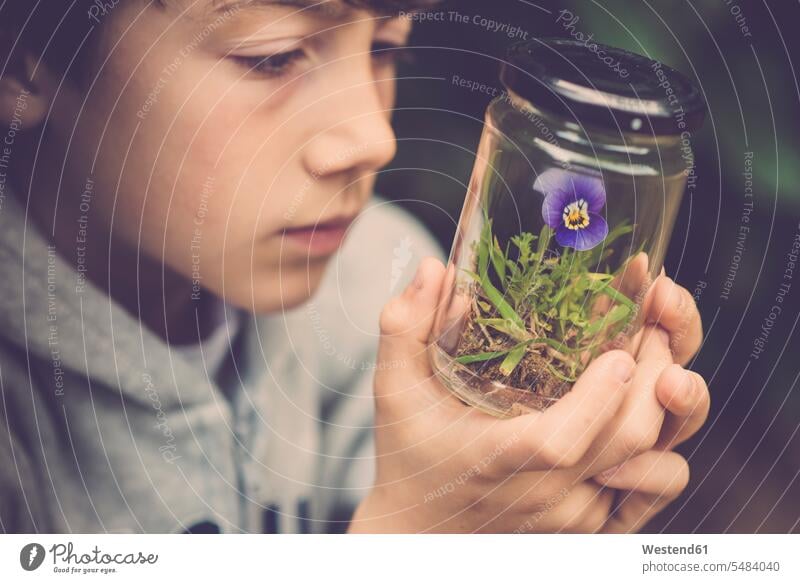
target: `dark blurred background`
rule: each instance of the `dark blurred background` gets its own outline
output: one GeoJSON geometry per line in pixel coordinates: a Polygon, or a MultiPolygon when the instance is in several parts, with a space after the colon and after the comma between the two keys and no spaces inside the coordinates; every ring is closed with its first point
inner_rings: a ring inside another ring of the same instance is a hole
{"type": "Polygon", "coordinates": [[[800,367],[800,269],[786,273],[792,243],[800,234],[800,87],[794,61],[800,56],[800,43],[794,27],[800,22],[800,4],[795,0],[775,2],[740,0],[571,0],[555,2],[547,0],[460,0],[442,5],[443,20],[419,23],[414,34],[415,61],[403,66],[396,121],[400,149],[393,166],[380,178],[378,192],[406,206],[432,230],[445,250],[449,251],[471,172],[489,95],[454,86],[453,75],[498,87],[498,69],[505,50],[513,42],[539,36],[566,36],[558,15],[566,9],[579,18],[574,28],[600,42],[636,51],[683,71],[700,84],[711,111],[703,129],[694,136],[698,181],[695,192],[685,197],[667,260],[667,273],[694,293],[703,316],[706,340],[692,367],[709,381],[713,407],[704,429],[677,449],[690,460],[692,480],[684,495],[647,526],[642,532],[763,533],[800,532],[800,391],[797,386],[800,367]],[[521,28],[494,31],[472,21],[477,16],[521,28]],[[752,161],[753,198],[745,198],[747,157],[752,161]],[[780,302],[777,298],[782,283],[790,284],[780,302]]]}

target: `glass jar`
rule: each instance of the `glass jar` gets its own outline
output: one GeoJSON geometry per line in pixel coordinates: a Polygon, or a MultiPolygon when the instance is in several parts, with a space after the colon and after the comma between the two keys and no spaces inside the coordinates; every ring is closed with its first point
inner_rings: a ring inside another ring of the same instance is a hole
{"type": "Polygon", "coordinates": [[[618,49],[560,39],[537,39],[512,46],[500,76],[506,90],[490,104],[470,184],[454,241],[429,349],[433,369],[444,384],[465,402],[503,418],[546,408],[568,392],[588,363],[604,351],[617,348],[630,349],[630,340],[643,325],[643,304],[652,282],[660,273],[684,191],[694,169],[690,134],[702,124],[706,107],[696,88],[683,75],[655,61],[618,49]]]}

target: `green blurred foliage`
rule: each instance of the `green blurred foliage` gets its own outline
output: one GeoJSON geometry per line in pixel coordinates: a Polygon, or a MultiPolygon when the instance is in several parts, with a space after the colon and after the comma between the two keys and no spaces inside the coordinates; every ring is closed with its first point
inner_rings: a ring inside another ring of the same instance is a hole
{"type": "MultiPolygon", "coordinates": [[[[667,64],[698,79],[711,109],[706,130],[697,137],[696,149],[718,153],[717,158],[729,161],[743,160],[743,150],[756,151],[758,161],[753,168],[756,180],[766,196],[780,193],[796,208],[800,206],[800,136],[800,117],[798,84],[791,57],[800,55],[792,31],[784,31],[777,23],[798,22],[800,15],[797,2],[765,2],[757,0],[703,0],[694,2],[671,0],[645,0],[633,2],[629,0],[568,0],[562,5],[581,17],[583,29],[593,32],[597,40],[646,55],[667,64]]],[[[723,183],[740,183],[741,168],[733,163],[723,165],[723,183]]]]}

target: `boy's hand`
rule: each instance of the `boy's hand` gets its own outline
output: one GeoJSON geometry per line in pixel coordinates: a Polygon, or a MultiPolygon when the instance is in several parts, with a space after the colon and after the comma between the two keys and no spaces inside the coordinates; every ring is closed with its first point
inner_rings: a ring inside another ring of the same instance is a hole
{"type": "Polygon", "coordinates": [[[701,375],[683,368],[700,349],[703,338],[702,321],[696,304],[690,292],[662,273],[645,299],[646,321],[657,324],[668,332],[674,362],[663,371],[656,387],[656,393],[660,402],[667,410],[667,415],[656,445],[656,449],[671,449],[694,435],[706,421],[710,407],[710,395],[707,385],[701,375]]]}
{"type": "MultiPolygon", "coordinates": [[[[710,399],[706,383],[699,374],[682,369],[699,349],[702,341],[702,325],[699,311],[690,293],[662,274],[649,289],[642,306],[645,325],[628,343],[625,349],[638,356],[637,379],[635,383],[639,390],[631,391],[625,398],[618,415],[605,429],[587,456],[592,461],[585,469],[585,476],[591,476],[611,468],[610,460],[618,458],[626,452],[632,457],[637,450],[645,451],[657,446],[661,449],[668,449],[689,438],[701,427],[707,417],[710,399]],[[628,441],[627,436],[646,436],[646,447],[628,441]]],[[[634,289],[639,289],[644,276],[636,276],[638,262],[634,261],[623,286],[635,279],[634,289]]]]}
{"type": "MultiPolygon", "coordinates": [[[[571,391],[546,411],[502,421],[462,404],[434,379],[425,350],[442,281],[443,267],[437,260],[425,260],[419,269],[419,279],[387,306],[381,318],[382,342],[375,385],[377,466],[376,487],[359,508],[350,527],[353,532],[388,531],[566,531],[591,532],[605,525],[614,493],[589,480],[575,485],[575,472],[587,469],[585,458],[601,434],[615,421],[627,394],[649,393],[667,363],[669,348],[641,349],[640,364],[632,381],[634,359],[622,351],[610,351],[592,362],[571,391]]],[[[646,407],[633,419],[621,422],[623,447],[603,447],[605,469],[653,447],[663,418],[663,408],[646,407]]]]}
{"type": "MultiPolygon", "coordinates": [[[[647,321],[661,326],[669,332],[669,343],[677,363],[669,365],[661,372],[655,387],[655,393],[660,403],[668,412],[654,448],[594,477],[598,483],[617,490],[616,510],[600,531],[611,533],[637,532],[654,516],[681,494],[689,481],[689,466],[684,457],[670,450],[695,434],[707,419],[710,407],[710,395],[704,379],[697,373],[683,369],[681,365],[689,362],[699,349],[702,341],[702,322],[694,300],[688,291],[663,275],[656,282],[645,303],[647,321]]],[[[645,331],[635,339],[640,347],[643,338],[650,333],[645,331]]]]}
{"type": "Polygon", "coordinates": [[[593,477],[597,483],[616,490],[615,511],[599,531],[607,533],[624,533],[637,532],[653,517],[682,493],[689,481],[689,465],[684,457],[669,450],[693,435],[704,423],[708,415],[710,404],[710,397],[704,379],[696,373],[684,370],[678,365],[671,365],[662,372],[656,384],[656,395],[669,414],[654,448],[593,477]]]}

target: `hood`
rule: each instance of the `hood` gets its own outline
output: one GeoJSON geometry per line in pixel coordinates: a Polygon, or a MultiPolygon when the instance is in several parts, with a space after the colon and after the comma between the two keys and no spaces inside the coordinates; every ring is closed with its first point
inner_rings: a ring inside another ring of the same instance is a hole
{"type": "Polygon", "coordinates": [[[29,216],[25,203],[8,191],[0,200],[0,338],[27,353],[30,367],[39,366],[30,360],[35,356],[46,366],[63,369],[90,380],[92,390],[104,389],[119,392],[140,402],[149,403],[147,386],[159,386],[159,396],[163,406],[185,406],[207,400],[213,388],[205,374],[186,361],[163,340],[87,279],[79,289],[78,270],[58,253],[50,241],[29,216]],[[175,379],[181,379],[180,389],[175,379]]]}

